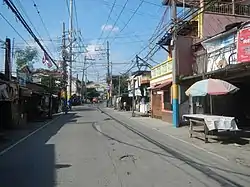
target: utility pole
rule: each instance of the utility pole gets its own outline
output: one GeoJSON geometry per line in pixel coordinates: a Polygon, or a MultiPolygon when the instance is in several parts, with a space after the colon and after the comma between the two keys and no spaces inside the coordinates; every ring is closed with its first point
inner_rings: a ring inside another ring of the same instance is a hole
{"type": "Polygon", "coordinates": [[[99,83],[99,79],[100,75],[98,71],[97,73],[97,83],[99,83]]]}
{"type": "Polygon", "coordinates": [[[5,45],[5,75],[8,81],[9,80],[10,82],[11,78],[11,40],[8,38],[6,38],[5,45]]]}
{"type": "Polygon", "coordinates": [[[121,85],[120,74],[118,77],[118,94],[120,98],[121,92],[121,85]]]}
{"type": "Polygon", "coordinates": [[[110,98],[111,108],[113,105],[113,98],[112,100],[113,94],[112,95],[113,92],[113,82],[112,69],[112,60],[110,63],[110,98]]]}
{"type": "Polygon", "coordinates": [[[10,66],[11,73],[12,75],[12,64],[14,63],[15,53],[15,38],[13,38],[12,41],[12,49],[11,53],[12,51],[11,58],[11,68],[10,66]]]}
{"type": "Polygon", "coordinates": [[[176,44],[177,38],[177,23],[176,4],[175,0],[172,0],[172,18],[174,25],[173,35],[172,42],[173,40],[173,45],[172,64],[172,74],[173,78],[172,83],[172,98],[173,113],[172,115],[174,128],[179,126],[179,96],[178,87],[179,89],[178,82],[178,77],[177,72],[178,68],[177,53],[177,48],[176,44]]]}
{"type": "Polygon", "coordinates": [[[63,21],[63,29],[62,42],[63,46],[62,47],[63,49],[62,50],[63,66],[63,91],[65,99],[63,104],[64,106],[64,110],[66,114],[67,112],[67,94],[68,96],[67,89],[67,68],[66,53],[66,39],[65,28],[65,24],[63,21]]]}
{"type": "Polygon", "coordinates": [[[69,97],[71,97],[72,91],[72,64],[73,56],[72,58],[73,52],[72,54],[73,40],[73,0],[70,0],[70,24],[69,22],[70,28],[69,35],[70,49],[69,53],[70,57],[69,74],[69,97]]]}
{"type": "Polygon", "coordinates": [[[107,52],[106,50],[107,55],[106,53],[107,57],[107,83],[108,87],[107,98],[107,107],[109,106],[110,100],[110,95],[111,89],[110,85],[111,87],[110,82],[110,61],[109,56],[110,58],[109,54],[110,56],[109,49],[109,41],[107,41],[107,48],[106,46],[107,50],[106,48],[107,52]]]}
{"type": "Polygon", "coordinates": [[[88,81],[87,72],[87,68],[85,68],[85,80],[86,84],[88,81]]]}
{"type": "Polygon", "coordinates": [[[84,95],[84,81],[85,71],[85,67],[87,58],[85,55],[84,60],[84,61],[82,73],[82,81],[81,90],[82,98],[84,98],[85,100],[84,95]]]}
{"type": "MultiPolygon", "coordinates": [[[[136,103],[135,94],[135,84],[136,80],[135,79],[135,74],[133,77],[132,83],[133,81],[133,91],[132,106],[132,117],[135,117],[135,107],[136,103]]],[[[136,56],[136,64],[140,63],[139,62],[139,59],[137,54],[136,56]]]]}

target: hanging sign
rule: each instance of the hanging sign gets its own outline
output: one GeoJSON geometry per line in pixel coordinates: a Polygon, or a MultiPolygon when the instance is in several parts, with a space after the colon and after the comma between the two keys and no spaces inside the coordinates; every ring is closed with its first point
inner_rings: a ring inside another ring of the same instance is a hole
{"type": "Polygon", "coordinates": [[[244,28],[239,31],[237,37],[237,59],[238,63],[250,62],[250,28],[244,28]]]}

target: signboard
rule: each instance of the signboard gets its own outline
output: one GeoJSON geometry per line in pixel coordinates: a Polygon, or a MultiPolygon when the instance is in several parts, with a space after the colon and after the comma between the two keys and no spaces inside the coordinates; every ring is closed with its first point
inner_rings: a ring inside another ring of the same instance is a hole
{"type": "MultiPolygon", "coordinates": [[[[219,35],[215,38],[206,40],[202,42],[202,46],[206,49],[207,53],[206,73],[207,72],[211,72],[220,69],[224,68],[228,65],[237,63],[234,55],[236,51],[235,46],[235,33],[230,33],[228,34],[221,34],[219,35]]],[[[203,58],[206,56],[202,55],[204,56],[200,56],[200,65],[204,64],[203,63],[203,58]]]]}
{"type": "Polygon", "coordinates": [[[217,51],[228,46],[232,44],[234,44],[235,40],[234,39],[234,35],[233,33],[225,36],[222,36],[217,39],[209,40],[202,42],[201,42],[203,47],[206,49],[208,54],[209,54],[213,52],[217,51]]]}
{"type": "Polygon", "coordinates": [[[238,33],[237,38],[237,59],[238,63],[246,62],[250,62],[250,27],[248,28],[241,29],[238,33]]]}

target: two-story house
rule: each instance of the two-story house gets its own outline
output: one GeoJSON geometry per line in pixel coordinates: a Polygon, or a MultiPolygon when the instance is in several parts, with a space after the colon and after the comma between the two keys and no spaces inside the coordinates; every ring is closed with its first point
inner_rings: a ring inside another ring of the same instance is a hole
{"type": "MultiPolygon", "coordinates": [[[[250,46],[248,43],[250,35],[248,21],[250,17],[250,10],[249,1],[220,1],[212,3],[203,10],[204,11],[197,16],[190,19],[191,23],[196,22],[190,25],[197,25],[186,32],[183,32],[184,35],[193,37],[192,52],[195,62],[192,66],[193,71],[191,76],[186,76],[181,78],[181,87],[187,87],[198,80],[206,78],[218,78],[226,80],[241,88],[239,92],[233,95],[215,97],[212,104],[214,109],[214,114],[236,116],[239,120],[244,122],[249,119],[250,113],[247,106],[249,93],[248,88],[250,85],[248,84],[249,76],[248,63],[244,63],[250,61],[249,54],[247,50],[250,46]]],[[[208,104],[206,98],[200,98],[194,101],[197,104],[193,107],[195,113],[207,113],[211,104],[208,104]]],[[[199,6],[206,4],[207,1],[202,1],[199,6]]]]}
{"type": "Polygon", "coordinates": [[[150,85],[150,81],[151,73],[150,71],[135,71],[137,72],[133,72],[131,76],[129,77],[128,82],[128,87],[129,97],[135,97],[135,107],[138,112],[144,113],[148,113],[149,109],[149,101],[150,95],[148,89],[150,85]]]}
{"type": "MultiPolygon", "coordinates": [[[[177,52],[177,76],[180,81],[179,92],[180,120],[183,113],[187,113],[189,109],[187,102],[187,98],[184,93],[185,91],[191,84],[200,79],[200,75],[204,75],[204,72],[198,72],[201,70],[196,66],[205,66],[195,62],[204,60],[203,56],[207,52],[201,43],[205,40],[210,38],[216,34],[223,32],[225,29],[229,29],[239,22],[244,22],[249,20],[250,12],[249,0],[247,1],[231,0],[232,1],[224,0],[219,1],[201,0],[200,1],[184,0],[186,1],[178,0],[176,2],[177,7],[181,8],[185,8],[182,15],[178,17],[177,21],[181,26],[178,30],[178,35],[176,44],[177,52]],[[186,78],[191,77],[193,78],[186,78]]],[[[171,80],[172,74],[170,70],[167,73],[169,77],[166,77],[166,70],[162,70],[166,63],[163,63],[158,66],[152,68],[152,98],[156,97],[159,99],[152,99],[152,115],[161,118],[166,121],[171,122],[171,105],[172,98],[168,99],[166,90],[168,90],[171,98],[171,88],[166,88],[171,86],[171,80]],[[166,84],[158,85],[158,89],[157,86],[158,79],[160,83],[162,81],[166,84]],[[158,75],[156,77],[154,71],[158,71],[158,75]],[[155,105],[159,106],[157,110],[153,108],[157,108],[155,105]],[[171,103],[166,104],[165,100],[171,103]],[[162,96],[153,96],[157,94],[162,96]],[[155,89],[153,84],[156,84],[155,89]],[[159,91],[160,88],[163,91],[159,91]],[[164,106],[169,106],[168,108],[164,106]]],[[[171,31],[170,34],[166,34],[159,43],[167,48],[169,58],[168,63],[171,64],[171,38],[171,31]]],[[[164,5],[171,5],[171,0],[163,0],[164,5]]],[[[230,36],[227,41],[230,42],[230,36]]],[[[209,67],[210,69],[215,67],[209,67]]]]}

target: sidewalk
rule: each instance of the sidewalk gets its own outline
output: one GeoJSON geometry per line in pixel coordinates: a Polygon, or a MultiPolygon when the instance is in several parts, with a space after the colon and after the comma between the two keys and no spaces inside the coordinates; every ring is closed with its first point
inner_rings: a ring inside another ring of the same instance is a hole
{"type": "Polygon", "coordinates": [[[6,130],[3,132],[3,136],[0,139],[0,152],[10,146],[14,144],[20,140],[21,139],[33,132],[40,128],[46,124],[56,119],[62,115],[62,113],[58,113],[53,115],[52,119],[45,119],[44,121],[34,122],[29,122],[27,126],[25,128],[19,129],[12,129],[6,130]]]}
{"type": "Polygon", "coordinates": [[[222,155],[220,156],[237,163],[245,166],[250,167],[250,145],[248,140],[245,141],[244,144],[235,143],[235,141],[224,141],[220,140],[220,141],[209,138],[209,143],[205,143],[203,139],[197,138],[194,136],[193,138],[189,138],[188,126],[178,127],[180,128],[173,128],[172,124],[148,117],[132,117],[132,112],[120,111],[116,111],[110,108],[106,108],[107,111],[116,115],[122,116],[127,118],[143,126],[159,132],[165,135],[183,143],[192,146],[196,147],[197,149],[201,149],[213,154],[222,155]]]}

